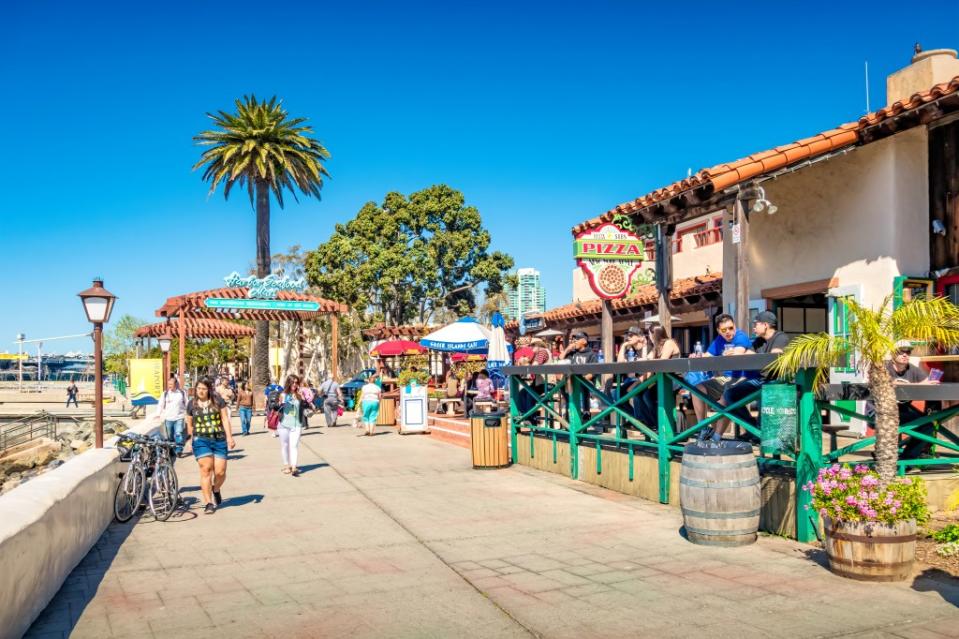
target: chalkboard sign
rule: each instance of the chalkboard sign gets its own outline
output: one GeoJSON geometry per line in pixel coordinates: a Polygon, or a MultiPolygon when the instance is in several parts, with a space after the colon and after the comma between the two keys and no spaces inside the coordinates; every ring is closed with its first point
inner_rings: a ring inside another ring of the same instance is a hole
{"type": "Polygon", "coordinates": [[[775,454],[784,453],[791,454],[795,453],[798,428],[798,421],[797,400],[795,387],[790,384],[776,384],[770,383],[762,386],[761,395],[761,452],[765,454],[775,454]]]}

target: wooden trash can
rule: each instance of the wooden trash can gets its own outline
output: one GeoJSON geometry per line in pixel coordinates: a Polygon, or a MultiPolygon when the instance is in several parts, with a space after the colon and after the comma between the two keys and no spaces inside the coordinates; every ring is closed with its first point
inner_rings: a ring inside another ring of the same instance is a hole
{"type": "Polygon", "coordinates": [[[912,573],[916,551],[917,526],[915,520],[904,521],[893,524],[837,521],[824,516],[825,548],[828,556],[830,570],[836,574],[849,578],[864,581],[901,581],[909,578],[912,573]]]}
{"type": "Polygon", "coordinates": [[[395,413],[396,401],[392,398],[380,398],[379,410],[377,420],[377,425],[386,426],[394,426],[396,422],[395,413]]]}
{"type": "Polygon", "coordinates": [[[680,483],[680,503],[688,540],[696,544],[722,546],[740,546],[755,542],[759,526],[761,503],[761,488],[757,462],[750,444],[736,441],[725,441],[718,444],[689,444],[684,451],[680,483]]]}
{"type": "Polygon", "coordinates": [[[509,452],[509,429],[507,425],[507,415],[503,413],[483,413],[474,411],[470,418],[471,446],[473,469],[488,469],[503,468],[510,465],[509,452]]]}

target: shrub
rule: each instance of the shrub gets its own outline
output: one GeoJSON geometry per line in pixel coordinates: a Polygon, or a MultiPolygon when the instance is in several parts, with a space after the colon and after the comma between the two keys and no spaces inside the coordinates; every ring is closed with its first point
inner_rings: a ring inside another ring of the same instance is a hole
{"type": "Polygon", "coordinates": [[[929,518],[925,486],[919,477],[898,477],[883,488],[878,473],[861,464],[851,468],[847,465],[835,464],[831,467],[820,469],[817,480],[809,482],[801,488],[812,494],[812,506],[823,516],[828,516],[835,520],[850,522],[870,522],[891,524],[902,521],[916,520],[917,524],[924,524],[929,518]]]}
{"type": "Polygon", "coordinates": [[[959,524],[954,524],[948,525],[942,529],[934,532],[930,535],[934,540],[940,543],[944,543],[959,542],[959,524]]]}

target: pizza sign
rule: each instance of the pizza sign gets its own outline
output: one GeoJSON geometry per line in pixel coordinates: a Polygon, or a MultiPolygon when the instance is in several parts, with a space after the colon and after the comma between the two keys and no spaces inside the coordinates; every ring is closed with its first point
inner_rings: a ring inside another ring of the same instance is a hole
{"type": "Polygon", "coordinates": [[[645,243],[638,235],[607,222],[598,228],[585,231],[576,236],[574,243],[574,256],[578,264],[585,274],[593,291],[602,299],[616,299],[624,297],[628,294],[634,276],[640,271],[645,253],[645,243]]]}

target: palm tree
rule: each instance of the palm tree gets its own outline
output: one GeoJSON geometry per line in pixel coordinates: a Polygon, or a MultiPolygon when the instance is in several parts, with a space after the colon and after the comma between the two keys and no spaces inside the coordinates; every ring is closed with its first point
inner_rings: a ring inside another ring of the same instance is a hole
{"type": "Polygon", "coordinates": [[[891,297],[887,297],[878,310],[867,308],[850,299],[841,300],[849,310],[849,335],[835,336],[824,333],[801,335],[792,340],[783,353],[770,367],[770,371],[780,377],[791,377],[802,369],[815,369],[814,385],[819,389],[828,382],[829,368],[840,364],[855,356],[859,370],[866,373],[876,412],[876,468],[884,484],[893,481],[897,471],[899,413],[892,379],[885,363],[894,349],[896,341],[904,339],[933,343],[948,347],[959,344],[959,308],[944,298],[920,298],[909,301],[890,311],[891,297]]]}
{"type": "MultiPolygon", "coordinates": [[[[202,132],[193,138],[200,146],[208,146],[192,169],[204,167],[203,180],[210,182],[209,194],[213,194],[220,183],[224,182],[224,195],[227,200],[234,185],[245,187],[256,212],[256,276],[262,278],[271,273],[270,230],[270,193],[275,197],[281,209],[284,205],[284,191],[288,190],[298,202],[295,188],[305,195],[319,199],[324,177],[329,175],[322,163],[331,156],[320,143],[309,136],[314,130],[304,124],[305,118],[291,118],[275,96],[268,101],[258,101],[254,95],[235,101],[236,113],[219,112],[206,114],[218,128],[202,132]]],[[[254,344],[253,381],[255,386],[262,387],[269,383],[269,323],[260,320],[256,325],[254,344]]]]}

